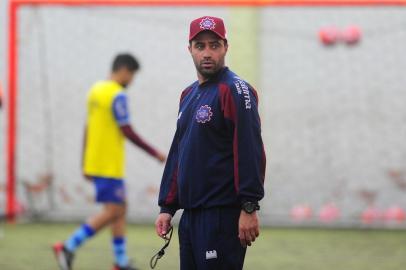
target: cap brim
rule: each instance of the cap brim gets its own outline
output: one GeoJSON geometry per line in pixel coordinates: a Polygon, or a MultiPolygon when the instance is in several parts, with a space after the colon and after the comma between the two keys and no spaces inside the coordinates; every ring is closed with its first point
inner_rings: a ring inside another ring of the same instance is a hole
{"type": "Polygon", "coordinates": [[[201,29],[201,30],[197,32],[192,36],[189,37],[189,41],[192,41],[196,36],[205,31],[209,31],[215,34],[221,39],[225,40],[228,39],[224,36],[213,30],[209,29],[201,29]]]}

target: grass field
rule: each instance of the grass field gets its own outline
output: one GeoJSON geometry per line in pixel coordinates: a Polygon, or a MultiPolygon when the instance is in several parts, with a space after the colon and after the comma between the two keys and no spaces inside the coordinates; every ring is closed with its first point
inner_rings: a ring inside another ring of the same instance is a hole
{"type": "MultiPolygon", "coordinates": [[[[259,240],[248,251],[244,270],[372,270],[401,270],[406,269],[406,231],[381,231],[286,229],[264,229],[259,240]]],[[[54,242],[65,238],[75,228],[76,224],[23,224],[19,225],[1,225],[0,248],[0,270],[53,270],[57,268],[50,246],[54,242]]],[[[75,263],[75,270],[98,270],[111,269],[112,255],[110,247],[110,236],[106,230],[89,242],[78,252],[75,263]]],[[[128,230],[129,238],[129,251],[142,269],[149,269],[149,259],[162,245],[163,241],[156,237],[152,226],[139,226],[131,225],[128,230]]],[[[177,233],[174,233],[173,241],[166,254],[160,261],[156,269],[173,270],[179,269],[177,233]]]]}

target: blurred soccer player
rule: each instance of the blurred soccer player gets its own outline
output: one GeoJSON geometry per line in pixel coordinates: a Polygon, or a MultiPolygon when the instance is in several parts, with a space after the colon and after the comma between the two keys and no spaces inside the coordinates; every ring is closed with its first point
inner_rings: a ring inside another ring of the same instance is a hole
{"type": "Polygon", "coordinates": [[[247,246],[251,245],[259,235],[259,223],[257,213],[259,206],[258,202],[264,195],[265,156],[261,134],[260,119],[258,113],[258,98],[255,90],[248,84],[225,66],[225,58],[228,48],[223,20],[219,18],[211,17],[203,17],[192,21],[190,26],[189,49],[197,71],[198,80],[184,90],[181,96],[177,127],[162,180],[159,197],[160,213],[156,221],[156,231],[159,236],[165,237],[171,226],[171,219],[178,209],[184,209],[179,226],[180,258],[180,270],[242,270],[247,246]]]}
{"type": "Polygon", "coordinates": [[[165,156],[150,146],[137,135],[131,126],[129,117],[127,95],[124,90],[130,84],[139,68],[137,60],[129,54],[120,54],[114,60],[110,80],[98,82],[91,89],[88,96],[87,106],[88,114],[83,149],[83,172],[86,179],[93,182],[96,190],[96,201],[104,205],[101,212],[89,218],[87,222],[82,225],[63,243],[58,243],[53,246],[61,270],[72,270],[72,263],[75,252],[83,243],[92,237],[100,230],[108,225],[112,226],[112,244],[115,257],[114,270],[132,270],[137,269],[130,263],[126,250],[125,228],[126,222],[126,192],[124,180],[125,153],[124,146],[125,137],[161,162],[165,162],[165,156]]]}

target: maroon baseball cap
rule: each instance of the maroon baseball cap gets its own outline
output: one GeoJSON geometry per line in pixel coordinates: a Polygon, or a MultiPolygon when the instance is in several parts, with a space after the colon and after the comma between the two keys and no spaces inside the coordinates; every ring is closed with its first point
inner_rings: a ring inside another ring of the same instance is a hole
{"type": "Polygon", "coordinates": [[[203,31],[211,31],[217,35],[222,39],[226,39],[226,31],[223,20],[220,18],[209,16],[205,16],[196,19],[191,22],[190,26],[189,41],[190,41],[203,31]]]}

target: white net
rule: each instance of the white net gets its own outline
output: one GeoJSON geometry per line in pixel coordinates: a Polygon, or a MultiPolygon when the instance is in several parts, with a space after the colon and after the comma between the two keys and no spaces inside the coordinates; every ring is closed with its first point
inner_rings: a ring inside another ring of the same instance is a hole
{"type": "MultiPolygon", "coordinates": [[[[402,184],[406,169],[406,150],[404,146],[406,111],[404,105],[406,79],[403,75],[406,65],[403,49],[406,39],[406,8],[264,8],[259,10],[257,36],[244,42],[258,42],[259,51],[257,87],[260,93],[260,104],[268,162],[266,182],[267,195],[263,202],[261,214],[265,224],[288,224],[292,222],[291,209],[304,209],[306,222],[319,222],[319,212],[323,207],[332,211],[333,224],[360,224],[360,214],[369,207],[385,210],[394,205],[405,208],[406,200],[402,184]],[[358,24],[363,34],[361,43],[351,47],[341,44],[326,48],[317,40],[317,33],[321,27],[332,25],[343,28],[351,24],[358,24]]],[[[131,52],[140,59],[143,69],[130,89],[132,122],[137,130],[160,149],[168,150],[173,134],[180,91],[195,79],[195,71],[187,49],[188,24],[192,19],[208,14],[225,18],[226,23],[233,18],[229,8],[67,7],[38,7],[23,7],[20,13],[19,43],[18,152],[17,172],[19,195],[33,213],[57,219],[83,218],[94,210],[92,186],[83,181],[80,169],[82,132],[85,122],[85,100],[88,89],[94,82],[107,77],[112,59],[117,52],[131,52]]],[[[127,145],[127,183],[129,191],[130,219],[138,221],[153,220],[157,212],[157,193],[163,168],[139,150],[127,145]]],[[[231,41],[240,32],[235,27],[229,35],[231,41]]],[[[230,67],[238,71],[241,67],[230,67]]],[[[384,224],[382,219],[376,224],[384,224]]]]}

